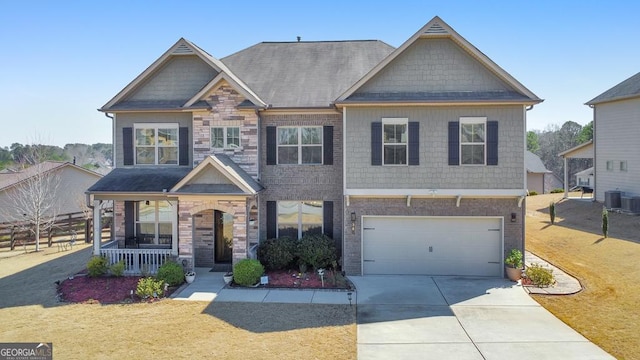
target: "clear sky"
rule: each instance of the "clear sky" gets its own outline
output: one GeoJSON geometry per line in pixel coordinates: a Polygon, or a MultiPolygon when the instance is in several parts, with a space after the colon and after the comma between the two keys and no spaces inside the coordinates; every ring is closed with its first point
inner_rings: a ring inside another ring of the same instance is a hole
{"type": "Polygon", "coordinates": [[[306,41],[331,40],[378,39],[396,47],[400,45],[436,15],[440,17],[495,62],[545,101],[528,112],[528,130],[543,130],[551,124],[560,125],[569,120],[585,125],[592,119],[592,112],[584,103],[618,83],[640,71],[640,1],[512,1],[434,1],[424,0],[350,1],[161,1],[20,1],[2,0],[0,7],[0,148],[16,142],[27,144],[38,142],[61,146],[68,143],[111,142],[111,121],[96,110],[108,101],[181,37],[189,39],[215,57],[221,58],[262,41],[295,41],[297,35],[306,41]]]}

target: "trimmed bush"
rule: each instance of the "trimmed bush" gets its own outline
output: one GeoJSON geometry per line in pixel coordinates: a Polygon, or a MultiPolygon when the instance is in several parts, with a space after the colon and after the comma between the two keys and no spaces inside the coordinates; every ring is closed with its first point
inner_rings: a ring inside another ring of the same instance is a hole
{"type": "Polygon", "coordinates": [[[156,278],[163,281],[167,283],[171,286],[176,286],[181,284],[184,280],[184,275],[182,266],[176,262],[172,261],[168,261],[159,267],[156,278]]]}
{"type": "Polygon", "coordinates": [[[555,223],[556,212],[555,203],[553,202],[551,202],[549,206],[549,209],[550,221],[552,225],[555,223]]]}
{"type": "Polygon", "coordinates": [[[280,237],[282,238],[271,239],[261,242],[258,248],[258,258],[265,268],[271,270],[277,270],[288,269],[292,267],[296,255],[297,241],[288,237],[280,237]]]}
{"type": "Polygon", "coordinates": [[[299,264],[303,264],[311,266],[314,270],[327,267],[337,260],[336,250],[333,240],[323,234],[307,234],[298,242],[298,250],[299,264]]]}
{"type": "Polygon", "coordinates": [[[541,287],[545,286],[549,286],[553,284],[555,280],[552,274],[552,269],[545,268],[537,264],[533,264],[525,270],[526,277],[530,279],[533,285],[541,287]]]}
{"type": "Polygon", "coordinates": [[[94,256],[88,261],[87,268],[89,277],[97,277],[105,275],[109,269],[109,265],[107,259],[101,256],[94,256]]]}
{"type": "Polygon", "coordinates": [[[604,238],[607,238],[608,234],[609,224],[608,212],[606,208],[606,207],[603,206],[602,215],[602,233],[604,238]]]}
{"type": "Polygon", "coordinates": [[[124,275],[125,267],[125,262],[121,259],[118,263],[112,264],[109,268],[110,273],[114,276],[119,277],[123,276],[124,275]]]}
{"type": "Polygon", "coordinates": [[[551,189],[550,193],[563,193],[564,191],[565,190],[561,188],[557,188],[552,190],[551,189]]]}
{"type": "Polygon", "coordinates": [[[529,191],[529,196],[533,196],[538,195],[538,192],[536,191],[529,191]]]}
{"type": "Polygon", "coordinates": [[[235,264],[233,271],[233,280],[236,284],[244,286],[251,286],[257,284],[259,281],[261,276],[264,272],[264,268],[261,263],[257,260],[253,259],[244,259],[235,264]]]}
{"type": "Polygon", "coordinates": [[[164,280],[157,280],[151,277],[144,277],[139,280],[137,286],[136,291],[136,295],[144,299],[154,297],[152,298],[164,296],[164,280]]]}

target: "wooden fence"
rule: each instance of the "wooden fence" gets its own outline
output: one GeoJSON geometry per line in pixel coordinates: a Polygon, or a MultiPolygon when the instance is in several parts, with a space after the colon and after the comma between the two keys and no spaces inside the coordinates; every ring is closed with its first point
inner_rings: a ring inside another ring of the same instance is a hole
{"type": "MultiPolygon", "coordinates": [[[[86,214],[81,212],[58,215],[54,223],[51,228],[40,232],[40,241],[42,244],[42,239],[47,239],[47,246],[51,247],[55,241],[68,241],[74,232],[78,235],[78,238],[84,238],[87,243],[91,242],[93,233],[92,218],[86,218],[86,214]]],[[[35,244],[35,230],[33,225],[25,223],[12,222],[14,223],[0,223],[0,248],[9,247],[13,250],[18,245],[31,245],[35,244]]],[[[103,229],[111,227],[111,217],[106,217],[102,220],[103,229]]]]}

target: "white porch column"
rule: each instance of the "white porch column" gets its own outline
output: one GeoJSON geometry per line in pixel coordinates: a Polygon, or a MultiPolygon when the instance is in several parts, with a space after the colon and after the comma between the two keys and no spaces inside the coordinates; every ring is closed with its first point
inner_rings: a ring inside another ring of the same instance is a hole
{"type": "Polygon", "coordinates": [[[564,194],[564,198],[568,198],[568,185],[569,187],[568,178],[568,159],[565,155],[565,157],[563,157],[564,165],[564,190],[565,190],[564,194]]]}
{"type": "Polygon", "coordinates": [[[171,207],[173,223],[172,224],[172,237],[171,250],[171,254],[178,257],[178,236],[179,230],[178,205],[178,201],[169,201],[171,207]]]}
{"type": "Polygon", "coordinates": [[[100,248],[102,240],[101,235],[101,210],[100,206],[102,201],[100,200],[94,200],[93,203],[93,254],[99,257],[100,253],[100,248]]]}

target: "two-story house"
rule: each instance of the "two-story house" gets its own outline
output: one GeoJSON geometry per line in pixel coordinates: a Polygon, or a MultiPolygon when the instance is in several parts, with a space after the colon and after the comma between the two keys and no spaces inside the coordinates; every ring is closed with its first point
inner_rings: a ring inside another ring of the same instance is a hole
{"type": "Polygon", "coordinates": [[[342,268],[349,274],[445,274],[502,276],[502,256],[507,249],[524,247],[524,199],[527,187],[524,160],[527,109],[542,101],[453,30],[437,16],[397,49],[379,41],[349,41],[261,43],[218,60],[183,38],[100,109],[113,121],[115,169],[87,191],[95,208],[104,200],[115,200],[113,239],[103,245],[97,231],[93,253],[109,256],[112,262],[124,258],[133,273],[147,266],[152,270],[168,256],[175,256],[187,266],[223,267],[248,256],[252,246],[265,239],[286,236],[301,237],[308,232],[321,232],[333,238],[340,253],[342,268]]]}

